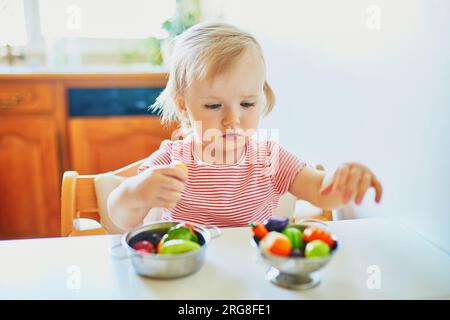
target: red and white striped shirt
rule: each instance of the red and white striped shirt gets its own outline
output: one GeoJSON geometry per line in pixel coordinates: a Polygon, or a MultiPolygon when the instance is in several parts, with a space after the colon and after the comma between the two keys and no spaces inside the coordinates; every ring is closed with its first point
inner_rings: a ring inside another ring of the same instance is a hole
{"type": "Polygon", "coordinates": [[[236,164],[214,165],[200,161],[194,151],[194,142],[192,136],[182,140],[173,141],[165,140],[161,143],[160,149],[152,154],[138,169],[138,173],[153,166],[160,165],[168,165],[177,160],[183,162],[188,168],[188,178],[180,200],[174,209],[163,209],[162,220],[178,220],[221,227],[229,227],[248,226],[249,222],[254,221],[261,222],[274,214],[278,205],[279,198],[288,190],[298,172],[308,165],[273,141],[256,141],[251,139],[246,143],[241,158],[236,164]]]}

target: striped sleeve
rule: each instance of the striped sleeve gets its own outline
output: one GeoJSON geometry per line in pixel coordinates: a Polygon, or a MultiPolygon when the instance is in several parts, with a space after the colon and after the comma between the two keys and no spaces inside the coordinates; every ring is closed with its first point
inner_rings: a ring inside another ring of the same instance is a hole
{"type": "Polygon", "coordinates": [[[139,166],[137,170],[137,174],[138,174],[147,169],[154,166],[165,165],[169,165],[172,161],[172,151],[173,141],[169,140],[162,141],[159,149],[152,154],[139,166]]]}
{"type": "Polygon", "coordinates": [[[297,174],[308,164],[303,161],[282,147],[276,142],[270,141],[269,145],[271,173],[271,179],[275,189],[278,194],[282,195],[288,191],[297,174]]]}

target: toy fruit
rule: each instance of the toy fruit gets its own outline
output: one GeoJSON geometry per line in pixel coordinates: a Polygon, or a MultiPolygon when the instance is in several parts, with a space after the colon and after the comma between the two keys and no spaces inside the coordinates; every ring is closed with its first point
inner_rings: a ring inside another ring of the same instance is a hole
{"type": "Polygon", "coordinates": [[[282,234],[286,235],[291,243],[293,249],[298,249],[302,248],[303,244],[303,242],[302,237],[303,237],[302,233],[299,229],[292,227],[286,227],[282,232],[282,234]]]}
{"type": "Polygon", "coordinates": [[[198,244],[199,242],[198,236],[196,234],[193,230],[191,225],[182,223],[181,223],[174,226],[168,230],[167,234],[163,236],[163,242],[165,242],[174,239],[182,239],[192,241],[198,244]]]}
{"type": "Polygon", "coordinates": [[[149,241],[156,247],[157,245],[160,241],[163,236],[163,234],[155,232],[152,233],[145,238],[149,241]]]}
{"type": "Polygon", "coordinates": [[[264,225],[268,231],[273,231],[282,232],[283,229],[286,228],[289,222],[289,219],[286,217],[273,217],[264,221],[264,225]]]}
{"type": "Polygon", "coordinates": [[[262,224],[254,222],[250,223],[250,227],[251,226],[255,237],[259,239],[265,238],[263,237],[269,233],[269,232],[266,227],[262,224]]]}
{"type": "Polygon", "coordinates": [[[132,246],[133,248],[134,249],[138,251],[145,251],[149,253],[151,253],[155,251],[155,246],[151,242],[146,240],[142,240],[142,241],[137,242],[132,246]]]}
{"type": "Polygon", "coordinates": [[[285,235],[278,232],[272,231],[267,234],[259,243],[261,250],[268,252],[272,254],[281,256],[286,257],[290,255],[292,248],[292,246],[289,240],[285,235]]]}
{"type": "Polygon", "coordinates": [[[315,258],[324,257],[328,256],[330,252],[330,248],[328,244],[321,240],[314,240],[306,244],[305,253],[306,258],[315,258]]]}
{"type": "Polygon", "coordinates": [[[157,253],[160,253],[161,249],[164,244],[164,237],[167,235],[164,235],[161,239],[157,245],[157,250],[156,248],[157,253]]]}
{"type": "Polygon", "coordinates": [[[192,251],[197,250],[201,247],[200,246],[199,244],[192,241],[181,239],[175,239],[164,242],[160,247],[158,253],[163,255],[164,254],[178,254],[192,251]]]}
{"type": "Polygon", "coordinates": [[[321,240],[328,244],[330,248],[334,248],[335,246],[335,241],[331,235],[325,231],[321,229],[313,227],[307,227],[303,232],[303,240],[306,242],[310,242],[314,240],[321,240]]]}
{"type": "Polygon", "coordinates": [[[184,173],[188,173],[188,169],[186,165],[182,162],[177,161],[175,164],[175,167],[182,169],[184,171],[186,172],[184,173]]]}

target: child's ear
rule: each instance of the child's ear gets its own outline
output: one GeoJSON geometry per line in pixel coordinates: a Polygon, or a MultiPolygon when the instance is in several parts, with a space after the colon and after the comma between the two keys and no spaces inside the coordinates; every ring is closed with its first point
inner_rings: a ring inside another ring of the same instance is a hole
{"type": "Polygon", "coordinates": [[[178,95],[175,100],[176,105],[180,113],[185,117],[187,117],[188,116],[186,106],[184,97],[182,95],[178,95]]]}

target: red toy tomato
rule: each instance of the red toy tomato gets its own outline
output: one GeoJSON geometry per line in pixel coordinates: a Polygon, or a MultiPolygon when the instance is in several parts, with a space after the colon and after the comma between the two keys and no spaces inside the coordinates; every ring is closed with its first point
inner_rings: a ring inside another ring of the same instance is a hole
{"type": "Polygon", "coordinates": [[[327,232],[321,229],[313,227],[308,227],[304,230],[303,235],[303,240],[306,242],[310,242],[314,240],[321,240],[328,244],[332,249],[335,245],[335,241],[331,235],[327,232]]]}
{"type": "Polygon", "coordinates": [[[143,250],[148,252],[149,253],[153,252],[155,248],[154,249],[154,245],[151,242],[146,240],[143,240],[136,243],[132,246],[135,250],[139,251],[143,250]]]}
{"type": "Polygon", "coordinates": [[[266,228],[263,224],[257,223],[251,223],[250,225],[252,228],[253,232],[256,237],[260,239],[264,238],[264,236],[268,234],[269,231],[266,228]]]}

